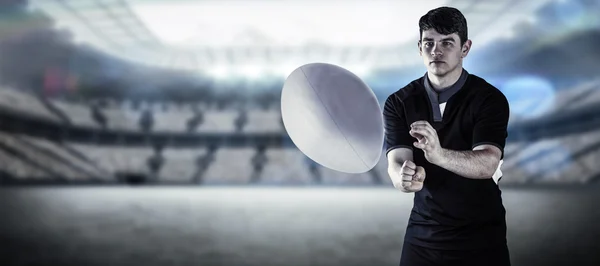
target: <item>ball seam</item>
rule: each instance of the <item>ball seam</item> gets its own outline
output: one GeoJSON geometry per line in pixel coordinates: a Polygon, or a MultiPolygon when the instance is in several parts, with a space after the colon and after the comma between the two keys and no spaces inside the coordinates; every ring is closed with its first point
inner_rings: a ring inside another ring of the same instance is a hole
{"type": "Polygon", "coordinates": [[[300,69],[305,77],[310,86],[313,90],[317,96],[317,97],[327,112],[330,118],[334,123],[343,137],[357,156],[366,167],[368,167],[368,165],[367,164],[355,149],[351,143],[347,138],[337,123],[332,117],[331,113],[327,107],[323,102],[318,92],[312,84],[310,80],[307,76],[302,67],[300,69]]]}

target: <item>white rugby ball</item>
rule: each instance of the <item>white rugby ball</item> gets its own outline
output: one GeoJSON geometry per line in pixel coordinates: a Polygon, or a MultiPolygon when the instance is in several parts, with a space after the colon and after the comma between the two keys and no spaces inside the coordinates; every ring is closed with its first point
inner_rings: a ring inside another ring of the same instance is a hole
{"type": "Polygon", "coordinates": [[[343,173],[363,173],[372,169],[378,162],[382,153],[384,134],[383,118],[379,103],[374,93],[363,80],[353,73],[339,66],[325,63],[310,63],[302,66],[294,70],[287,78],[284,84],[281,95],[281,110],[284,127],[292,141],[301,152],[320,165],[343,173]]]}

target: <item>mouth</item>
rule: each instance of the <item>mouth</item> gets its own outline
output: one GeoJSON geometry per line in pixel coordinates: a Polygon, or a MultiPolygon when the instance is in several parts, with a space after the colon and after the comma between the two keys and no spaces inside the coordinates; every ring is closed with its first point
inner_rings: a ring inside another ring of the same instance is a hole
{"type": "Polygon", "coordinates": [[[437,64],[446,63],[443,61],[439,61],[435,60],[437,61],[431,61],[430,64],[437,64]]]}

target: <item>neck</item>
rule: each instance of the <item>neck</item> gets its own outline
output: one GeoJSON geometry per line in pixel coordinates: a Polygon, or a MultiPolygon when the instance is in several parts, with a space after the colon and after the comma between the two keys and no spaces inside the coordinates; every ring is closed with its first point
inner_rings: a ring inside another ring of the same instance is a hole
{"type": "Polygon", "coordinates": [[[441,76],[435,75],[429,72],[428,73],[428,77],[432,87],[436,90],[442,90],[449,87],[455,83],[457,82],[461,75],[463,70],[462,66],[459,65],[458,67],[450,72],[443,76],[441,76]]]}

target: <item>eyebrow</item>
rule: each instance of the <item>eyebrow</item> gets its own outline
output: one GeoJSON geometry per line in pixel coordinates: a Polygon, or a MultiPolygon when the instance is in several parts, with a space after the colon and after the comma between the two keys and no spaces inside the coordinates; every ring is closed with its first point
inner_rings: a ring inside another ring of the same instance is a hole
{"type": "MultiPolygon", "coordinates": [[[[454,42],[455,41],[452,37],[448,37],[441,40],[442,41],[450,41],[454,42]]],[[[423,38],[423,41],[434,41],[434,39],[433,38],[429,38],[425,37],[427,38],[423,38]]]]}

